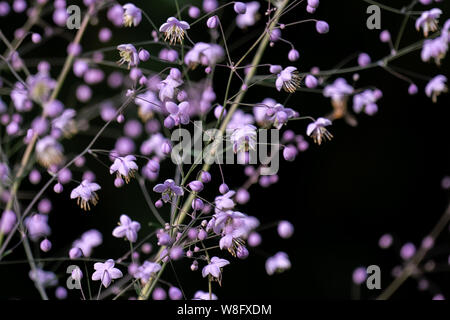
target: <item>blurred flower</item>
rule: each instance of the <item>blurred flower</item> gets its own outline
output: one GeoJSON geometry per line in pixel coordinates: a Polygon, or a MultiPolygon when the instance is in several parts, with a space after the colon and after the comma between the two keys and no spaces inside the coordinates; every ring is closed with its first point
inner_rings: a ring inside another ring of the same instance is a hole
{"type": "Polygon", "coordinates": [[[283,252],[278,252],[278,253],[271,257],[267,259],[265,266],[266,267],[266,271],[268,275],[272,275],[275,273],[280,273],[286,270],[290,269],[291,265],[289,258],[287,254],[283,252]]]}

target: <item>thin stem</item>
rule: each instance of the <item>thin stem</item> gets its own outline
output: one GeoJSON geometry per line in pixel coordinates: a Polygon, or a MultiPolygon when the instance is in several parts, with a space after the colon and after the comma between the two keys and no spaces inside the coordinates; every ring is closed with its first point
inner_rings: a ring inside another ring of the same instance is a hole
{"type": "MultiPolygon", "coordinates": [[[[429,249],[422,246],[412,258],[408,264],[403,269],[401,274],[389,285],[383,293],[378,296],[377,300],[385,300],[389,299],[406,280],[412,275],[426,255],[429,249]]],[[[450,221],[450,204],[446,209],[444,213],[439,220],[432,230],[429,237],[434,240],[438,237],[450,221]]]]}

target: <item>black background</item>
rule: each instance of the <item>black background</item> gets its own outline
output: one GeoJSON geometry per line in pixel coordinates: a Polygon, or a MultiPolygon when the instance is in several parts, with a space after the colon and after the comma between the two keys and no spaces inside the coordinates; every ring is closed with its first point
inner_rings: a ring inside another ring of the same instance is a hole
{"type": "MultiPolygon", "coordinates": [[[[282,162],[279,183],[267,189],[252,186],[252,201],[239,210],[258,217],[264,225],[284,218],[294,222],[296,234],[289,240],[280,240],[274,228],[263,231],[263,245],[245,261],[235,261],[225,268],[223,287],[214,286],[213,291],[221,298],[251,298],[364,299],[376,297],[380,292],[355,287],[350,280],[355,267],[377,264],[382,268],[382,289],[392,281],[391,269],[401,263],[399,248],[406,242],[420,243],[446,208],[448,194],[441,189],[441,179],[449,173],[447,95],[440,96],[436,105],[423,92],[426,82],[417,80],[421,92],[414,97],[407,94],[408,84],[377,68],[360,73],[361,79],[357,86],[374,85],[383,91],[383,99],[379,101],[379,113],[372,117],[358,115],[359,126],[355,128],[337,120],[330,129],[335,139],[319,147],[313,144],[292,163],[282,162]],[[267,276],[264,267],[265,259],[280,250],[286,251],[291,258],[292,270],[279,275],[267,276]],[[395,240],[393,248],[382,251],[377,245],[379,237],[386,232],[392,233],[395,240]]],[[[100,203],[91,213],[83,213],[69,199],[70,186],[60,195],[50,195],[55,202],[50,218],[54,248],[47,256],[66,256],[70,243],[87,229],[97,228],[104,233],[104,245],[95,251],[94,256],[103,258],[118,257],[128,249],[127,243],[109,236],[121,213],[125,213],[144,224],[150,215],[136,183],[115,190],[109,171],[91,159],[88,166],[95,172],[102,187],[100,203]]],[[[322,1],[314,17],[329,22],[331,31],[326,35],[316,34],[313,24],[304,24],[283,32],[283,37],[293,41],[301,56],[294,64],[303,72],[315,65],[326,71],[353,53],[368,52],[374,61],[389,54],[388,46],[379,42],[379,30],[367,30],[366,25],[368,3],[361,1],[322,1]]],[[[2,298],[21,297],[38,298],[27,275],[29,267],[25,264],[0,265],[1,272],[9,277],[1,277],[0,294],[2,298]]],[[[434,292],[418,292],[416,280],[408,280],[393,298],[429,298],[440,291],[446,296],[450,295],[449,274],[443,271],[427,275],[434,285],[434,292]]],[[[329,100],[318,94],[300,92],[292,96],[287,105],[305,115],[320,116],[330,112],[329,100]]],[[[431,63],[422,63],[418,51],[396,61],[394,65],[431,77],[439,73],[448,75],[448,60],[439,68],[431,63]]],[[[207,283],[198,272],[192,274],[187,263],[179,263],[174,267],[189,298],[198,289],[207,291],[207,283]]],[[[144,9],[158,25],[176,10],[172,1],[135,1],[136,5],[144,9]]],[[[150,36],[150,27],[144,20],[137,29],[115,30],[115,35],[108,45],[147,40],[150,36]]],[[[447,228],[426,260],[432,259],[446,267],[450,250],[447,228]]],[[[264,63],[292,65],[287,59],[288,45],[280,43],[266,51],[264,63]]],[[[53,40],[41,50],[31,53],[27,57],[63,57],[65,47],[60,40],[53,40]]],[[[283,102],[286,95],[263,87],[249,91],[246,102],[257,102],[269,96],[283,102]]],[[[394,39],[401,25],[402,16],[382,11],[382,29],[390,29],[394,39]]],[[[244,181],[241,168],[227,166],[223,169],[232,189],[244,181]]],[[[99,25],[92,28],[82,43],[86,50],[100,48],[96,36],[99,25]]],[[[422,38],[409,21],[401,48],[422,38]]],[[[282,21],[289,22],[310,17],[302,4],[282,21]]],[[[74,155],[90,141],[87,137],[67,143],[66,149],[74,155]]],[[[75,83],[68,80],[61,96],[64,101],[73,100],[75,83]]],[[[189,34],[194,41],[207,40],[208,35],[197,26],[189,34]]],[[[94,100],[100,100],[111,92],[99,85],[95,90],[94,100]]],[[[68,263],[47,265],[46,269],[55,269],[65,280],[64,268],[68,263]]],[[[303,134],[307,123],[295,122],[289,128],[303,134]]],[[[105,149],[113,146],[114,140],[104,138],[96,146],[105,149]]],[[[2,18],[1,27],[9,36],[14,29],[2,18]]],[[[172,166],[164,165],[161,180],[174,172],[172,166]]],[[[222,21],[225,25],[235,14],[228,9],[222,21]]],[[[20,259],[24,256],[20,248],[10,259],[20,259]]],[[[211,186],[213,191],[217,189],[219,172],[213,169],[217,184],[211,186]]],[[[396,1],[392,6],[400,8],[409,1],[396,1]]],[[[115,51],[105,57],[113,61],[118,59],[115,51]]],[[[224,73],[217,78],[219,88],[226,77],[224,73]]],[[[169,281],[175,281],[169,268],[165,275],[169,281]]],[[[145,67],[162,67],[150,61],[145,67]]],[[[144,226],[140,236],[152,228],[144,226]]],[[[218,101],[222,100],[222,93],[217,89],[218,101]]],[[[449,10],[447,3],[442,6],[444,12],[449,10]]],[[[346,74],[346,79],[351,82],[351,74],[346,74]]],[[[241,48],[234,51],[238,58],[241,48]]],[[[237,38],[241,35],[237,31],[233,36],[237,38]]],[[[349,65],[357,64],[354,59],[349,65]]]]}

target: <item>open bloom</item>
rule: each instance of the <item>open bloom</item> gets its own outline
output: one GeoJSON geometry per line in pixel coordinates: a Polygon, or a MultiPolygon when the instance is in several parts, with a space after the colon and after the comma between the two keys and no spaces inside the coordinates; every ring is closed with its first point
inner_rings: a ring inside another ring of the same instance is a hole
{"type": "Polygon", "coordinates": [[[90,182],[87,180],[83,180],[79,186],[72,190],[70,197],[72,199],[77,198],[77,203],[82,209],[86,210],[90,210],[90,202],[95,206],[97,203],[99,198],[96,192],[102,188],[96,183],[90,182]]]}
{"type": "Polygon", "coordinates": [[[111,284],[112,280],[117,279],[123,277],[123,276],[122,272],[118,269],[113,267],[115,264],[113,259],[108,259],[105,263],[101,263],[99,262],[94,264],[94,269],[96,270],[92,275],[92,281],[96,281],[100,280],[105,288],[106,288],[111,284]]]}
{"type": "Polygon", "coordinates": [[[307,135],[312,137],[315,143],[319,145],[321,144],[324,139],[325,138],[329,140],[330,140],[334,137],[328,131],[325,127],[329,125],[331,125],[331,121],[325,118],[318,118],[317,120],[312,123],[309,124],[307,128],[307,135]]]}
{"type": "Polygon", "coordinates": [[[248,124],[234,130],[232,133],[230,138],[233,145],[233,150],[236,154],[238,151],[242,151],[247,152],[249,149],[254,150],[256,149],[256,144],[257,136],[256,127],[252,125],[248,124]]]}
{"type": "Polygon", "coordinates": [[[134,177],[134,172],[139,169],[138,168],[137,164],[135,162],[136,158],[131,155],[127,155],[129,156],[121,157],[117,157],[114,162],[112,166],[111,164],[110,170],[110,174],[116,173],[117,177],[118,178],[122,178],[124,179],[126,183],[128,183],[130,179],[130,177],[134,177]]]}
{"type": "Polygon", "coordinates": [[[138,269],[134,276],[139,279],[144,280],[142,281],[147,282],[150,278],[151,277],[161,270],[161,266],[160,264],[147,261],[145,261],[138,269]]]}
{"type": "Polygon", "coordinates": [[[334,83],[325,87],[323,93],[324,97],[330,97],[332,101],[332,105],[336,112],[335,118],[341,118],[346,109],[348,97],[354,91],[353,87],[348,84],[344,78],[339,78],[334,81],[334,83]]]}
{"type": "Polygon", "coordinates": [[[137,66],[139,63],[139,58],[138,53],[135,47],[131,44],[122,44],[117,47],[121,58],[118,62],[119,65],[126,63],[128,64],[128,70],[131,67],[137,66]]]}
{"type": "Polygon", "coordinates": [[[137,238],[137,233],[140,229],[141,227],[140,223],[136,221],[132,221],[127,215],[121,215],[120,217],[120,221],[119,226],[114,229],[112,234],[114,237],[121,238],[125,237],[126,238],[131,242],[136,242],[137,238]]]}
{"type": "Polygon", "coordinates": [[[184,193],[183,189],[179,186],[178,187],[172,179],[169,179],[165,180],[164,184],[157,184],[152,190],[158,193],[162,193],[162,200],[165,202],[169,201],[172,196],[175,195],[182,196],[184,193]]]}
{"type": "Polygon", "coordinates": [[[219,196],[216,197],[214,201],[215,201],[215,212],[218,213],[222,211],[226,211],[231,209],[235,207],[235,203],[232,198],[234,197],[236,192],[234,191],[228,191],[226,194],[219,196]]]}
{"type": "Polygon", "coordinates": [[[219,258],[215,256],[213,257],[212,257],[209,264],[205,266],[202,270],[202,276],[205,277],[209,275],[221,284],[222,274],[222,268],[230,263],[228,262],[230,261],[223,259],[219,258]]]}
{"type": "Polygon", "coordinates": [[[135,4],[128,3],[123,6],[124,13],[123,16],[123,23],[125,27],[126,27],[136,26],[141,22],[142,16],[141,10],[134,5],[135,4]]]}
{"type": "Polygon", "coordinates": [[[437,97],[443,92],[447,92],[448,89],[445,83],[446,83],[447,79],[445,76],[441,75],[437,75],[437,76],[430,80],[425,89],[426,94],[427,96],[432,98],[432,101],[435,103],[437,101],[437,97]]]}
{"type": "Polygon", "coordinates": [[[292,109],[288,108],[286,108],[282,105],[278,103],[275,106],[267,108],[266,113],[267,121],[271,123],[272,123],[275,128],[279,129],[285,124],[288,122],[288,119],[298,116],[298,113],[292,109]]]}
{"type": "Polygon", "coordinates": [[[158,84],[159,92],[159,97],[160,101],[165,101],[174,99],[175,95],[177,94],[178,90],[177,88],[181,86],[184,83],[181,79],[181,74],[179,70],[175,68],[172,68],[170,74],[163,80],[158,84]]]}
{"type": "Polygon", "coordinates": [[[188,23],[184,21],[180,21],[174,17],[169,17],[171,18],[168,18],[166,23],[162,24],[159,30],[160,32],[164,32],[165,36],[165,41],[169,40],[170,44],[176,43],[177,42],[181,43],[184,38],[185,32],[185,30],[190,29],[190,27],[188,23]]]}
{"type": "Polygon", "coordinates": [[[257,1],[253,1],[245,4],[246,8],[245,13],[241,14],[238,14],[236,18],[236,23],[239,28],[244,29],[248,27],[253,26],[259,18],[260,17],[258,12],[260,8],[260,3],[257,1]]]}
{"type": "Polygon", "coordinates": [[[290,93],[294,93],[299,86],[300,86],[301,78],[298,71],[296,67],[290,66],[281,71],[277,76],[276,83],[276,88],[279,92],[282,89],[290,93]]]}
{"type": "Polygon", "coordinates": [[[184,124],[188,124],[190,119],[189,112],[190,106],[189,102],[185,101],[181,102],[178,106],[174,102],[168,101],[166,104],[166,108],[174,122],[174,125],[179,126],[177,125],[184,124]]]}
{"type": "Polygon", "coordinates": [[[271,257],[267,259],[265,266],[267,274],[269,275],[273,275],[275,273],[280,273],[286,270],[290,269],[291,265],[288,255],[284,252],[278,252],[278,253],[271,257]]]}
{"type": "Polygon", "coordinates": [[[425,36],[426,37],[428,36],[429,32],[435,32],[438,28],[438,19],[442,13],[441,9],[435,8],[431,9],[431,10],[423,12],[420,17],[416,20],[415,26],[418,31],[422,28],[425,36]]]}

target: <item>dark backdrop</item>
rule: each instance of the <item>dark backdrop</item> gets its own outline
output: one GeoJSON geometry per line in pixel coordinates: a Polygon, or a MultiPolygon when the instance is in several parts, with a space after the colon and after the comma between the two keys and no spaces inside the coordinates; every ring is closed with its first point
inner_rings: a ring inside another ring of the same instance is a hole
{"type": "MultiPolygon", "coordinates": [[[[379,68],[362,72],[359,86],[374,85],[383,91],[383,99],[379,101],[379,113],[372,117],[358,115],[359,127],[351,127],[342,121],[336,121],[331,129],[335,139],[319,147],[313,144],[292,163],[282,162],[279,183],[267,189],[256,186],[251,187],[253,201],[240,210],[257,217],[264,223],[285,219],[292,221],[297,230],[290,240],[280,240],[274,228],[263,231],[263,245],[245,261],[234,263],[226,268],[222,289],[215,285],[213,290],[221,297],[325,298],[330,299],[373,298],[379,293],[365,289],[357,290],[350,281],[355,267],[375,264],[381,267],[383,289],[391,282],[391,269],[401,262],[398,252],[401,245],[410,240],[417,245],[431,229],[446,207],[447,195],[440,187],[441,178],[449,172],[447,109],[449,105],[448,95],[441,96],[435,105],[423,93],[426,82],[418,80],[420,94],[411,97],[407,93],[407,84],[379,68]],[[286,251],[291,258],[292,270],[279,275],[267,276],[264,267],[265,259],[280,250],[286,251]],[[393,233],[395,241],[393,248],[385,251],[377,247],[379,236],[386,232],[393,233]]],[[[305,24],[282,33],[284,37],[293,41],[302,56],[294,65],[307,72],[313,65],[327,70],[355,52],[368,52],[374,61],[388,54],[388,47],[378,41],[379,31],[366,29],[366,3],[362,1],[322,1],[315,17],[330,22],[330,32],[326,35],[317,35],[313,24],[305,24]]],[[[108,236],[123,212],[140,221],[148,221],[149,213],[136,185],[132,184],[123,189],[116,190],[106,169],[94,161],[89,161],[90,166],[102,184],[101,201],[91,213],[82,213],[69,199],[69,188],[61,195],[50,195],[56,203],[50,218],[53,234],[51,238],[54,244],[53,255],[65,256],[71,241],[90,228],[98,228],[105,233],[105,244],[93,255],[106,258],[116,257],[127,249],[127,244],[108,236]]],[[[27,276],[27,264],[0,267],[9,277],[2,277],[0,297],[37,297],[27,276]]],[[[302,92],[292,96],[286,106],[297,109],[303,115],[319,116],[330,112],[329,100],[320,95],[302,92]]],[[[440,73],[448,74],[448,61],[440,67],[420,62],[420,51],[393,62],[397,66],[430,76],[440,73]]],[[[207,290],[207,285],[198,272],[193,275],[186,263],[176,265],[178,275],[189,297],[198,289],[207,290]]],[[[159,24],[176,10],[171,1],[135,1],[159,24]]],[[[125,34],[125,30],[117,31],[110,45],[149,39],[150,31],[144,20],[138,31],[125,34]]],[[[445,265],[450,251],[447,229],[430,255],[430,259],[445,265]]],[[[286,58],[288,46],[280,43],[266,52],[265,62],[290,65],[286,58]]],[[[431,298],[431,293],[419,293],[415,280],[409,280],[393,297],[398,298],[431,298]]],[[[403,16],[382,11],[382,28],[390,30],[395,38],[403,16]]],[[[257,102],[268,96],[283,101],[286,95],[263,88],[249,91],[246,101],[257,102]]],[[[428,275],[440,293],[450,295],[449,273],[438,272],[428,275]]],[[[61,57],[65,50],[60,41],[51,41],[46,48],[34,53],[43,57],[58,53],[61,57]]],[[[402,46],[421,38],[410,21],[402,46]]],[[[87,50],[99,48],[95,32],[90,32],[82,44],[87,50]]],[[[309,17],[301,5],[291,13],[285,22],[309,17]]],[[[70,143],[66,148],[75,154],[89,141],[87,137],[70,143]]],[[[239,179],[241,168],[225,166],[225,174],[239,179]]],[[[290,128],[301,134],[305,131],[305,123],[295,121],[290,128]]],[[[62,94],[73,100],[74,86],[68,82],[62,94]]],[[[104,138],[97,146],[105,149],[113,146],[114,140],[104,138]]],[[[97,101],[105,96],[104,88],[100,86],[95,90],[97,101]]],[[[207,36],[193,32],[189,35],[195,40],[207,40],[207,36]]],[[[63,275],[65,263],[49,265],[63,275]]],[[[409,1],[396,1],[395,6],[399,8],[409,1]]],[[[114,60],[118,57],[114,51],[107,59],[114,60]]],[[[228,10],[223,21],[234,16],[228,10]]],[[[20,249],[11,259],[23,256],[20,249]]],[[[162,67],[150,62],[147,66],[162,67]]],[[[173,280],[170,269],[166,275],[173,280]]],[[[170,170],[167,165],[161,171],[170,170]]],[[[218,102],[222,99],[218,91],[218,102]]],[[[220,174],[213,170],[213,176],[220,174]]]]}

